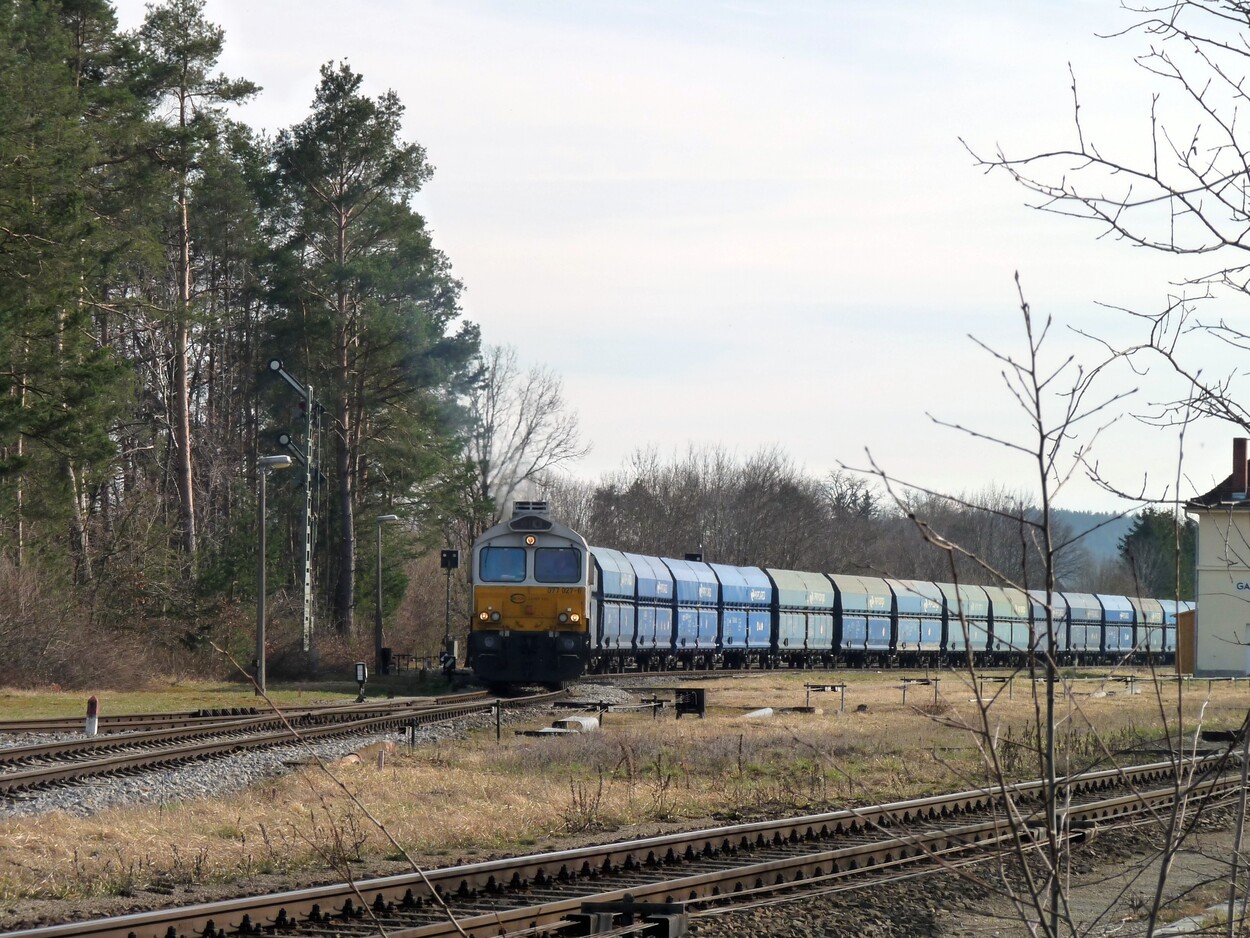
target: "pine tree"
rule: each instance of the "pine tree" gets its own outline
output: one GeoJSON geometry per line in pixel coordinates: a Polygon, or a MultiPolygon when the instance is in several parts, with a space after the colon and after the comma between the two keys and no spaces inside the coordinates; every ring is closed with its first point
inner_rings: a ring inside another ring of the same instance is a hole
{"type": "Polygon", "coordinates": [[[1196,549],[1196,522],[1187,518],[1179,524],[1173,511],[1147,507],[1136,516],[1132,528],[1119,540],[1120,557],[1128,564],[1141,595],[1156,597],[1178,596],[1183,599],[1193,599],[1196,549]],[[1177,562],[1178,543],[1180,552],[1179,570],[1177,562]]]}
{"type": "Polygon", "coordinates": [[[113,34],[112,14],[103,3],[69,4],[64,22],[56,5],[14,0],[0,6],[0,221],[0,345],[8,359],[0,377],[0,473],[5,483],[7,542],[20,564],[32,533],[52,535],[51,527],[69,524],[68,543],[78,579],[89,579],[92,573],[88,521],[91,488],[104,475],[117,448],[110,434],[124,397],[121,365],[107,346],[99,342],[93,321],[101,269],[111,248],[109,218],[99,211],[98,191],[90,182],[104,160],[95,117],[108,96],[100,92],[102,59],[91,55],[85,44],[87,29],[71,30],[66,23],[91,24],[93,33],[113,34]]]}
{"type": "Polygon", "coordinates": [[[221,105],[246,99],[260,90],[252,82],[212,74],[224,46],[224,30],[205,20],[203,0],[168,0],[163,5],[150,7],[139,34],[145,71],[143,90],[156,106],[168,104],[173,114],[153,152],[170,172],[174,191],[175,215],[171,222],[173,274],[171,348],[173,367],[170,409],[175,487],[177,491],[181,549],[190,557],[197,551],[192,400],[199,388],[192,388],[190,350],[196,325],[196,286],[193,280],[191,195],[204,150],[222,127],[221,105]]]}
{"type": "Polygon", "coordinates": [[[357,512],[366,501],[381,506],[383,498],[411,499],[455,457],[447,432],[457,391],[468,386],[469,364],[479,345],[476,328],[463,324],[452,334],[460,287],[409,201],[433,172],[420,145],[400,139],[403,108],[393,91],[372,100],[361,93],[363,79],[346,64],[323,66],[310,117],[277,137],[274,160],[287,214],[279,220],[285,247],[275,272],[275,290],[289,314],[275,329],[276,341],[290,361],[298,350],[302,368],[330,410],[334,451],[334,619],[340,631],[350,631],[355,596],[357,512]]]}

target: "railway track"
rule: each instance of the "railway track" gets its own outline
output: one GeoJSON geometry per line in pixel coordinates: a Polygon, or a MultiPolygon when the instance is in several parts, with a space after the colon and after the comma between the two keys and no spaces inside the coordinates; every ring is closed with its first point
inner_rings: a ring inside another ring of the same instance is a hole
{"type": "MultiPolygon", "coordinates": [[[[496,701],[481,693],[437,700],[414,698],[410,700],[296,711],[258,716],[245,716],[182,727],[142,731],[25,746],[0,748],[0,798],[20,796],[22,792],[88,778],[138,772],[216,757],[245,750],[287,745],[299,739],[308,740],[376,733],[393,727],[436,722],[490,710],[496,701]]],[[[548,702],[560,694],[543,694],[501,701],[505,707],[548,702]]]]}
{"type": "MultiPolygon", "coordinates": [[[[254,717],[273,716],[277,713],[295,715],[308,713],[327,714],[380,714],[396,707],[410,706],[415,707],[486,699],[486,691],[474,691],[466,693],[429,697],[398,698],[382,701],[321,704],[297,707],[265,707],[206,708],[198,710],[161,713],[105,715],[98,717],[97,733],[103,735],[126,732],[193,727],[235,719],[243,720],[254,717]]],[[[85,718],[81,717],[55,717],[0,721],[0,735],[82,733],[85,718]]]]}
{"type": "MultiPolygon", "coordinates": [[[[395,938],[440,938],[452,935],[478,936],[588,934],[587,903],[640,909],[639,903],[677,903],[659,916],[719,905],[758,902],[762,897],[879,883],[950,864],[972,862],[1002,848],[1037,836],[1037,815],[1044,789],[1039,781],[1011,787],[1013,811],[1007,811],[1002,791],[986,789],[797,818],[751,823],[579,849],[451,867],[438,870],[10,933],[15,938],[183,938],[222,938],[235,935],[341,936],[386,934],[395,938]]],[[[1092,825],[1129,825],[1154,816],[1177,798],[1177,765],[1165,762],[1078,776],[1065,782],[1065,827],[1077,838],[1092,825]]],[[[1241,787],[1239,773],[1223,773],[1220,760],[1209,759],[1187,764],[1190,781],[1183,789],[1191,809],[1222,804],[1234,798],[1241,787]]],[[[596,925],[620,928],[620,920],[608,912],[596,925]]]]}

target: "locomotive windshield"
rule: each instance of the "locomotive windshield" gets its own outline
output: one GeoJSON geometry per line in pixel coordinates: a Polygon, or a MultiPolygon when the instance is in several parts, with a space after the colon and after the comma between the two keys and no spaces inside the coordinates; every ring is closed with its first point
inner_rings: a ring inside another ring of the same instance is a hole
{"type": "Polygon", "coordinates": [[[535,551],[535,568],[534,577],[538,582],[549,583],[575,583],[581,580],[581,552],[575,548],[540,548],[535,551]]]}
{"type": "Polygon", "coordinates": [[[525,580],[526,572],[526,550],[521,547],[485,547],[480,551],[479,562],[479,579],[484,582],[520,582],[525,580]]]}

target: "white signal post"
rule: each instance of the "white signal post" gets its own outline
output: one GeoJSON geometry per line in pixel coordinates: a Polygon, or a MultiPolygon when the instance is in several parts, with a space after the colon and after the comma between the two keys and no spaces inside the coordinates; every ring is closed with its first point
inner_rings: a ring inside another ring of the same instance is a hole
{"type": "Polygon", "coordinates": [[[304,498],[302,543],[303,557],[301,574],[303,593],[302,651],[312,653],[313,618],[312,553],[313,486],[316,480],[315,468],[317,464],[316,437],[314,430],[314,411],[317,406],[311,385],[304,386],[286,370],[282,361],[278,359],[271,359],[268,364],[271,371],[286,382],[304,401],[304,452],[300,452],[287,435],[279,441],[296,453],[304,468],[304,498]]]}

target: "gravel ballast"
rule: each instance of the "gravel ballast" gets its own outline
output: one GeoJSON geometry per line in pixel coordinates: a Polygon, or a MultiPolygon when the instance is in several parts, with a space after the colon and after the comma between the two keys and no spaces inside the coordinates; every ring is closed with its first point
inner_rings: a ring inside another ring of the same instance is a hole
{"type": "MultiPolygon", "coordinates": [[[[75,817],[86,817],[108,808],[133,804],[162,804],[232,793],[288,773],[297,767],[317,761],[331,763],[372,745],[392,743],[398,748],[412,744],[418,747],[463,737],[468,731],[495,724],[490,714],[478,713],[438,723],[416,725],[415,736],[407,729],[367,735],[300,742],[265,750],[246,750],[185,765],[155,769],[135,775],[99,777],[0,798],[0,818],[31,816],[56,810],[75,817]]],[[[580,684],[569,689],[574,700],[615,704],[633,700],[628,692],[610,685],[580,684]]],[[[81,738],[69,735],[28,735],[4,738],[2,748],[81,738]]],[[[515,710],[504,709],[503,723],[534,720],[532,707],[515,710]]]]}

